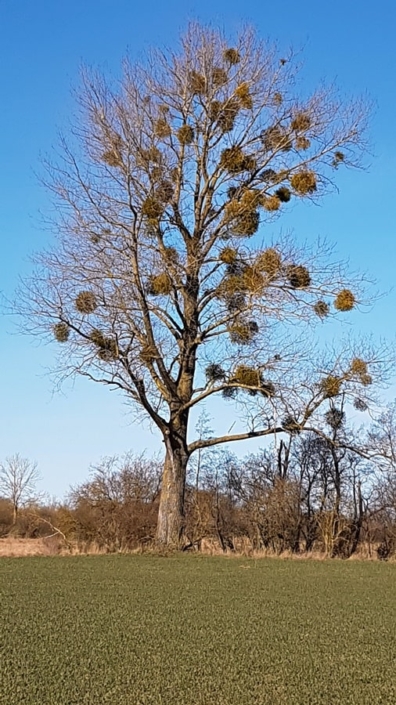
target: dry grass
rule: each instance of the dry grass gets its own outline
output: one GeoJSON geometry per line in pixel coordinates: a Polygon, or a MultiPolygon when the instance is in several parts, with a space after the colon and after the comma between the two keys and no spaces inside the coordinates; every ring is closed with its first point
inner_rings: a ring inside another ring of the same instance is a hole
{"type": "Polygon", "coordinates": [[[0,539],[0,557],[16,557],[57,555],[60,553],[61,549],[59,538],[55,536],[47,539],[43,538],[37,539],[33,539],[10,537],[0,539]]]}
{"type": "MultiPolygon", "coordinates": [[[[137,548],[113,551],[94,542],[79,543],[75,542],[67,546],[60,536],[52,535],[46,538],[23,538],[9,537],[0,539],[0,558],[39,556],[72,556],[105,555],[111,553],[133,554],[174,555],[176,550],[170,549],[160,549],[152,543],[142,544],[137,548]]],[[[249,541],[235,540],[235,550],[223,552],[219,543],[216,539],[207,538],[202,540],[200,551],[190,551],[196,555],[215,556],[222,556],[226,558],[250,558],[255,560],[272,558],[287,560],[331,561],[337,560],[346,561],[341,558],[332,558],[324,552],[317,550],[295,553],[287,549],[280,554],[271,549],[253,549],[249,541]]],[[[356,553],[351,556],[347,561],[379,561],[377,553],[378,544],[362,544],[356,553]]],[[[389,558],[387,562],[396,563],[396,555],[389,558]]]]}

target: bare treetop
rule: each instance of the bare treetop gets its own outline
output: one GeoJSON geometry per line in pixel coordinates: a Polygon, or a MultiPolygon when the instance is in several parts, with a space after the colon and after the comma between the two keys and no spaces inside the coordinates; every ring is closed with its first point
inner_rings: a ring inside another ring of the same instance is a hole
{"type": "Polygon", "coordinates": [[[22,458],[18,453],[10,457],[6,458],[5,462],[0,464],[0,494],[11,502],[13,507],[13,520],[15,525],[17,518],[19,509],[27,502],[35,501],[36,495],[36,485],[40,478],[40,474],[36,463],[32,462],[25,458],[22,458]]]}

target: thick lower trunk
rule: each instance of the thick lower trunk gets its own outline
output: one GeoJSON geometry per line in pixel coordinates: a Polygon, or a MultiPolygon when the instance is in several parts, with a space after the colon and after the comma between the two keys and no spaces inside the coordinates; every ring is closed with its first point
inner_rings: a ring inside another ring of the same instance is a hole
{"type": "Polygon", "coordinates": [[[158,544],[177,548],[181,546],[184,528],[184,504],[186,473],[188,457],[186,453],[180,448],[172,448],[169,440],[166,444],[166,454],[162,479],[160,502],[158,516],[156,539],[158,544]]]}

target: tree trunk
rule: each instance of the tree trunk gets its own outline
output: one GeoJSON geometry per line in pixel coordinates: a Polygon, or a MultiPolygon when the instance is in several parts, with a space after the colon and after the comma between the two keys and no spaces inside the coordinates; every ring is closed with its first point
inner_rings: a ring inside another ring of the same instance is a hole
{"type": "Polygon", "coordinates": [[[180,548],[184,529],[184,504],[186,473],[188,458],[187,454],[183,448],[175,446],[168,437],[165,441],[166,445],[166,454],[162,479],[160,502],[159,507],[156,540],[159,545],[180,548]]]}

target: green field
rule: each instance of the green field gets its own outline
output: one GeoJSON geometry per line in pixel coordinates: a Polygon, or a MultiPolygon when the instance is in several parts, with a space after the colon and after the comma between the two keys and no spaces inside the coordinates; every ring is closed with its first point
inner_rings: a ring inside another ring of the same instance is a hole
{"type": "Polygon", "coordinates": [[[187,556],[169,558],[137,556],[3,558],[0,562],[0,705],[155,705],[227,705],[367,703],[396,703],[396,565],[365,562],[331,562],[233,559],[187,556]]]}

